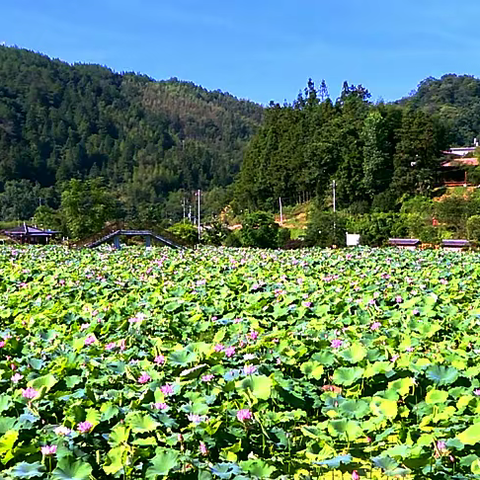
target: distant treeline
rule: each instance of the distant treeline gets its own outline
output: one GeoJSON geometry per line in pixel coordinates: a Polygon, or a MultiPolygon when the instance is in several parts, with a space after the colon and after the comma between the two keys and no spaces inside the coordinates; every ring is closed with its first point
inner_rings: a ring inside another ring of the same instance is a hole
{"type": "Polygon", "coordinates": [[[127,217],[140,217],[153,221],[181,217],[194,189],[216,190],[215,198],[221,203],[241,166],[244,148],[262,121],[263,107],[252,102],[241,100],[219,91],[210,92],[193,84],[175,80],[156,82],[147,77],[130,73],[120,74],[96,65],[70,65],[23,49],[0,47],[0,192],[8,192],[0,198],[0,220],[31,217],[39,204],[57,208],[65,185],[71,179],[93,179],[102,176],[109,188],[122,203],[127,217]]]}
{"type": "Polygon", "coordinates": [[[439,119],[409,105],[375,104],[370,102],[370,93],[363,87],[344,84],[341,96],[334,102],[330,99],[324,81],[318,90],[310,80],[308,86],[293,104],[271,104],[265,112],[265,121],[247,150],[237,188],[237,199],[243,206],[253,209],[271,209],[279,197],[293,197],[300,192],[314,192],[320,200],[327,192],[330,199],[332,180],[336,179],[338,207],[366,211],[372,206],[382,211],[391,210],[401,197],[427,193],[435,186],[441,152],[448,144],[448,130],[439,119]]]}
{"type": "Polygon", "coordinates": [[[218,214],[228,204],[236,214],[260,209],[277,210],[279,196],[287,202],[316,198],[319,204],[329,208],[331,182],[336,179],[338,208],[357,212],[398,210],[403,200],[417,194],[429,195],[437,183],[442,149],[455,145],[470,145],[475,136],[480,137],[480,81],[472,77],[448,75],[439,80],[430,78],[422,82],[414,94],[393,104],[373,103],[366,88],[345,83],[340,98],[331,100],[325,82],[318,87],[311,81],[292,104],[271,104],[266,108],[219,91],[211,92],[193,84],[173,79],[159,82],[135,73],[118,73],[97,65],[69,64],[18,48],[0,47],[0,220],[30,219],[40,205],[42,214],[57,210],[72,191],[93,189],[108,193],[115,217],[144,224],[173,223],[196,214],[194,191],[202,189],[203,219],[218,214]],[[86,183],[82,188],[72,180],[86,183]]]}

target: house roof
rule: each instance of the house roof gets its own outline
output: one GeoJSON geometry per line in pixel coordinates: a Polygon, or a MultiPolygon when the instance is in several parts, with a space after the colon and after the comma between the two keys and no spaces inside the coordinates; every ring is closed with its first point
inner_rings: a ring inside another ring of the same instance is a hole
{"type": "Polygon", "coordinates": [[[441,167],[452,167],[473,166],[478,166],[479,164],[478,159],[474,157],[469,157],[467,158],[458,158],[446,161],[441,164],[441,167]]]}
{"type": "Polygon", "coordinates": [[[14,228],[10,230],[5,230],[4,233],[8,236],[50,236],[61,232],[50,230],[43,230],[36,227],[31,226],[24,223],[23,225],[14,228]]]}
{"type": "Polygon", "coordinates": [[[441,153],[448,155],[460,157],[464,157],[466,155],[470,153],[473,153],[477,147],[455,147],[441,153]]]}

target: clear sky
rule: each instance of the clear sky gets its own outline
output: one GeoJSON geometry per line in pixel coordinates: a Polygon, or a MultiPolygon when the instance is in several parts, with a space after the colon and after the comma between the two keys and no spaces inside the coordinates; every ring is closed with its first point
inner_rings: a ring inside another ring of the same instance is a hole
{"type": "Polygon", "coordinates": [[[30,49],[70,62],[100,63],[119,71],[137,71],[158,79],[174,77],[195,82],[209,89],[218,89],[259,102],[293,100],[310,76],[317,82],[326,79],[332,97],[338,96],[343,80],[364,85],[370,90],[374,99],[394,100],[407,95],[423,78],[451,73],[480,75],[480,30],[476,27],[480,14],[480,0],[322,0],[307,2],[296,0],[2,0],[0,4],[0,42],[30,49]]]}

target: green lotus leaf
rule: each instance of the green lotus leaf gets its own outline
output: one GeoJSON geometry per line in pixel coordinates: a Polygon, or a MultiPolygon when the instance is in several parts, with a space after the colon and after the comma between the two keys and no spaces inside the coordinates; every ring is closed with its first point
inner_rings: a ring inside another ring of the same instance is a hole
{"type": "Polygon", "coordinates": [[[45,467],[39,462],[30,463],[24,462],[20,462],[11,469],[10,475],[15,478],[26,479],[43,476],[45,472],[45,467]]]}
{"type": "Polygon", "coordinates": [[[272,379],[263,375],[256,375],[254,376],[250,376],[244,379],[242,383],[242,388],[251,392],[252,396],[257,399],[266,400],[270,397],[273,384],[272,379]]]}
{"type": "Polygon", "coordinates": [[[341,352],[340,356],[350,363],[354,364],[359,362],[364,359],[367,355],[367,351],[364,346],[360,342],[356,342],[348,348],[341,352]]]}
{"type": "Polygon", "coordinates": [[[343,465],[347,465],[353,461],[353,459],[352,455],[348,454],[349,455],[344,455],[338,456],[328,460],[320,461],[316,461],[313,463],[320,465],[325,466],[331,469],[338,469],[343,463],[343,465]]]}
{"type": "Polygon", "coordinates": [[[28,382],[28,386],[33,388],[37,390],[44,388],[47,393],[58,381],[52,374],[47,374],[47,375],[39,377],[36,378],[28,382]]]}
{"type": "Polygon", "coordinates": [[[183,366],[193,363],[197,360],[197,353],[185,349],[172,352],[169,356],[169,362],[174,365],[183,366]]]}
{"type": "Polygon", "coordinates": [[[128,448],[124,446],[120,446],[112,449],[108,452],[107,457],[107,463],[103,467],[104,471],[109,475],[113,475],[120,471],[124,468],[127,463],[128,453],[128,448]]]}
{"type": "Polygon", "coordinates": [[[19,432],[15,430],[8,430],[0,439],[0,458],[2,463],[6,464],[14,457],[13,452],[14,446],[19,436],[19,432]]]}
{"type": "Polygon", "coordinates": [[[480,458],[478,455],[474,454],[470,454],[460,459],[460,465],[463,466],[469,467],[476,461],[480,460],[480,458]]]}
{"type": "Polygon", "coordinates": [[[349,442],[356,439],[363,435],[362,429],[359,423],[351,420],[345,420],[333,420],[329,421],[328,426],[328,431],[333,437],[342,436],[348,438],[349,442]]]}
{"type": "Polygon", "coordinates": [[[325,366],[326,367],[331,366],[334,364],[335,360],[335,355],[332,353],[328,351],[321,351],[323,352],[316,353],[312,355],[311,360],[315,362],[317,362],[325,366]]]}
{"type": "Polygon", "coordinates": [[[445,403],[448,397],[448,392],[434,389],[431,389],[427,394],[425,400],[427,404],[432,404],[445,403]]]}
{"type": "Polygon", "coordinates": [[[236,480],[238,478],[238,474],[242,471],[240,467],[233,463],[219,463],[210,468],[213,475],[222,479],[231,479],[233,475],[236,480]]]}
{"type": "Polygon", "coordinates": [[[455,368],[436,365],[433,365],[427,369],[426,374],[427,378],[431,380],[440,385],[448,385],[453,383],[457,380],[458,376],[458,372],[455,368]]]}
{"type": "Polygon", "coordinates": [[[89,479],[92,471],[91,465],[87,463],[80,460],[73,462],[71,458],[67,458],[60,461],[58,465],[52,473],[52,477],[56,480],[85,480],[89,479]]]}
{"type": "Polygon", "coordinates": [[[347,400],[339,404],[339,410],[343,415],[359,419],[365,416],[370,412],[370,408],[369,404],[365,401],[361,400],[347,400]]]}
{"type": "Polygon", "coordinates": [[[108,402],[104,404],[103,404],[100,409],[101,413],[101,421],[106,421],[110,420],[117,415],[118,415],[119,411],[118,407],[116,407],[112,402],[108,402]]]}
{"type": "Polygon", "coordinates": [[[125,426],[121,424],[117,424],[112,430],[108,437],[108,441],[110,445],[115,446],[126,443],[128,440],[130,432],[130,429],[125,426]]]}
{"type": "Polygon", "coordinates": [[[300,368],[303,374],[307,377],[311,377],[317,380],[321,378],[323,374],[324,370],[324,369],[323,365],[317,362],[312,361],[308,361],[310,362],[303,363],[300,368]]]}
{"type": "Polygon", "coordinates": [[[336,369],[333,376],[333,382],[336,384],[348,386],[352,384],[361,378],[364,372],[364,369],[360,367],[341,367],[336,369]]]}
{"type": "Polygon", "coordinates": [[[382,416],[393,419],[397,416],[398,410],[398,406],[396,401],[378,397],[374,397],[370,404],[370,409],[375,415],[382,416]]]}
{"type": "Polygon", "coordinates": [[[411,390],[415,385],[415,380],[410,377],[404,377],[406,378],[399,379],[389,383],[388,385],[388,389],[393,391],[399,395],[399,396],[403,397],[409,394],[411,390]]]}
{"type": "Polygon", "coordinates": [[[15,430],[15,425],[17,421],[17,418],[13,417],[0,416],[0,435],[4,435],[7,431],[11,430],[15,430]]]}
{"type": "Polygon", "coordinates": [[[11,396],[5,393],[4,394],[0,394],[0,413],[9,409],[12,403],[11,396]]]}
{"type": "Polygon", "coordinates": [[[138,432],[138,433],[155,431],[159,424],[149,415],[143,415],[139,413],[131,413],[126,416],[125,421],[125,425],[131,428],[133,432],[138,432]]]}
{"type": "Polygon", "coordinates": [[[389,476],[401,475],[405,475],[410,471],[407,469],[399,468],[399,464],[392,458],[383,454],[382,456],[374,457],[372,460],[374,464],[377,468],[381,468],[385,473],[385,474],[389,476]]]}
{"type": "Polygon", "coordinates": [[[152,459],[151,464],[147,469],[146,474],[146,478],[149,480],[155,480],[159,476],[163,476],[167,475],[170,471],[178,466],[179,462],[178,463],[179,456],[178,452],[173,450],[157,449],[156,456],[152,459]]]}
{"type": "Polygon", "coordinates": [[[271,478],[271,476],[275,471],[275,467],[268,464],[262,460],[258,459],[259,460],[250,460],[241,462],[240,465],[243,470],[258,478],[271,478]]]}
{"type": "Polygon", "coordinates": [[[456,436],[456,440],[457,439],[465,445],[473,445],[480,442],[480,422],[469,427],[461,433],[456,436]]]}

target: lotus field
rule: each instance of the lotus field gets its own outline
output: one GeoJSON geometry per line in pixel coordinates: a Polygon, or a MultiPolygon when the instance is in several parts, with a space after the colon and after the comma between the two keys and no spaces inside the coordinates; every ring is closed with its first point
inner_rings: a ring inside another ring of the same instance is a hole
{"type": "Polygon", "coordinates": [[[122,250],[73,251],[58,247],[0,248],[0,478],[74,480],[101,479],[246,479],[381,478],[401,476],[412,479],[480,478],[480,255],[435,251],[410,252],[387,249],[273,251],[205,248],[189,251],[127,247],[122,250]]]}

